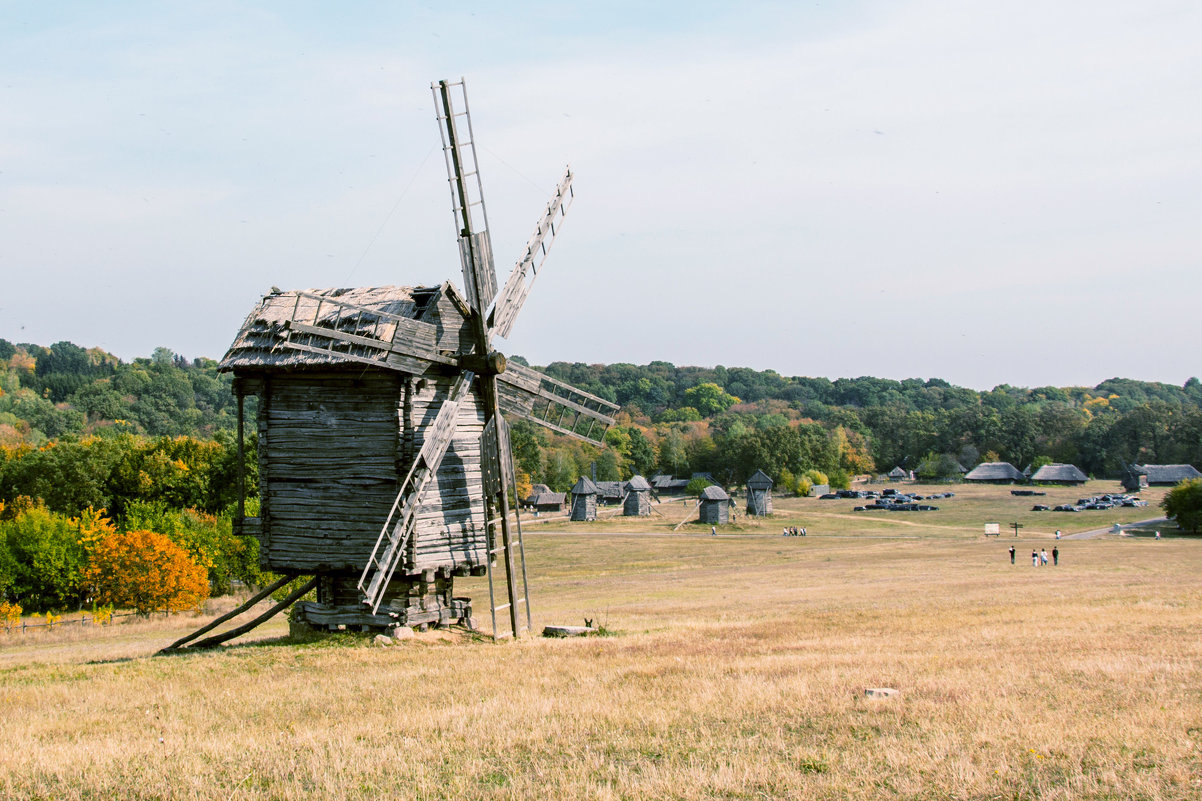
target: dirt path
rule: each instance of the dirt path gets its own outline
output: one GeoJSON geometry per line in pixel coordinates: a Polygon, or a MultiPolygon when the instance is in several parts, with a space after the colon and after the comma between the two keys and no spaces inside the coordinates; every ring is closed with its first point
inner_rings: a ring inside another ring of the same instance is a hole
{"type": "MultiPolygon", "coordinates": [[[[1091,539],[1112,532],[1112,527],[1107,527],[1069,534],[1062,538],[1069,540],[1078,540],[1091,539]]],[[[1163,517],[1159,517],[1123,524],[1124,527],[1131,526],[1140,526],[1159,523],[1168,523],[1167,518],[1163,517]]]]}

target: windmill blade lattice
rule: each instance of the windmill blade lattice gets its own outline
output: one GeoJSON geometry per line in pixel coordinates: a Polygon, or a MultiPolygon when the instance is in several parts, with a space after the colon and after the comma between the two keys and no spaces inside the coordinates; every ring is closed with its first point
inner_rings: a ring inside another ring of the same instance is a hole
{"type": "Polygon", "coordinates": [[[441,81],[432,85],[452,199],[452,209],[459,231],[459,244],[465,287],[470,306],[482,315],[496,295],[496,277],[486,212],[464,82],[461,78],[458,82],[441,81]]]}
{"type": "Polygon", "coordinates": [[[546,259],[562,221],[575,197],[571,187],[573,175],[568,167],[527,245],[525,252],[508,278],[489,317],[490,333],[507,339],[517,315],[525,301],[536,277],[546,259]]]}

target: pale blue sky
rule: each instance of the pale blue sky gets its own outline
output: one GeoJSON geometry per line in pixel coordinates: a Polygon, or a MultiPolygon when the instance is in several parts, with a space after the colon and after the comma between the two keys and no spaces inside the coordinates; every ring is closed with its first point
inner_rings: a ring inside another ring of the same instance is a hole
{"type": "Polygon", "coordinates": [[[1171,0],[1076,2],[606,3],[456,3],[0,3],[0,338],[46,344],[65,339],[133,358],[163,345],[187,356],[221,356],[247,311],[267,289],[461,281],[429,82],[466,76],[501,281],[520,251],[566,162],[576,171],[577,201],[505,349],[540,363],[556,360],[748,366],[813,376],[939,377],[970,386],[1094,383],[1114,375],[1179,383],[1198,373],[1198,308],[1202,290],[1202,5],[1171,0]]]}

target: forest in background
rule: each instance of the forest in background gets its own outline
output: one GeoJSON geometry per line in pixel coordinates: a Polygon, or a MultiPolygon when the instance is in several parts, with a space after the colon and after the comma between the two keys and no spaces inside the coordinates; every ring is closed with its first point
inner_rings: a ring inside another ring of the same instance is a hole
{"type": "MultiPolygon", "coordinates": [[[[616,425],[606,434],[607,448],[600,450],[523,421],[513,421],[512,439],[521,495],[535,482],[563,492],[595,465],[600,481],[664,472],[682,477],[705,471],[730,488],[762,468],[785,492],[819,475],[842,487],[858,474],[886,472],[898,465],[928,480],[953,480],[980,461],[1008,461],[1020,468],[1048,462],[1072,462],[1093,477],[1117,477],[1123,463],[1202,463],[1202,384],[1193,377],[1180,386],[1112,377],[1094,387],[997,387],[985,392],[954,386],[944,380],[786,377],[768,369],[680,367],[657,361],[646,365],[554,363],[538,370],[621,405],[616,425]]],[[[0,594],[35,608],[66,608],[89,597],[84,530],[154,530],[168,537],[207,570],[212,591],[257,577],[255,546],[230,534],[230,513],[237,496],[236,407],[229,374],[219,373],[214,359],[186,359],[164,348],[130,362],[64,341],[48,346],[0,340],[0,594]]],[[[253,435],[249,436],[245,456],[249,492],[257,493],[253,435]]]]}

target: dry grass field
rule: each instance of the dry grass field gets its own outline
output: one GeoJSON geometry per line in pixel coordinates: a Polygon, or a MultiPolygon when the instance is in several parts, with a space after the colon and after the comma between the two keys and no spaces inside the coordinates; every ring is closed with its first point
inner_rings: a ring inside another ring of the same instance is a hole
{"type": "MultiPolygon", "coordinates": [[[[154,658],[150,654],[201,620],[163,620],[90,632],[0,638],[0,797],[18,799],[343,799],[394,798],[687,799],[729,798],[1202,799],[1202,540],[1112,536],[1060,542],[1061,565],[1031,568],[1031,547],[1051,547],[1050,530],[1078,531],[1107,525],[1106,512],[1024,517],[1033,499],[1012,505],[1006,489],[957,491],[939,513],[844,513],[841,501],[783,501],[781,517],[714,538],[688,525],[673,535],[667,521],[625,534],[616,522],[527,533],[536,625],[596,619],[612,636],[563,640],[531,638],[498,646],[465,632],[431,632],[387,649],[353,634],[315,642],[291,643],[278,623],[220,651],[154,658]],[[982,538],[978,514],[1002,523],[1024,522],[1023,537],[982,538]],[[808,525],[807,538],[781,538],[780,525],[808,525]],[[868,700],[867,687],[895,687],[898,698],[868,700]],[[1021,558],[1011,567],[1005,549],[1013,542],[1021,558]]],[[[461,588],[483,608],[488,593],[476,579],[461,588]]],[[[1126,512],[1157,516],[1155,506],[1126,512]]]]}

